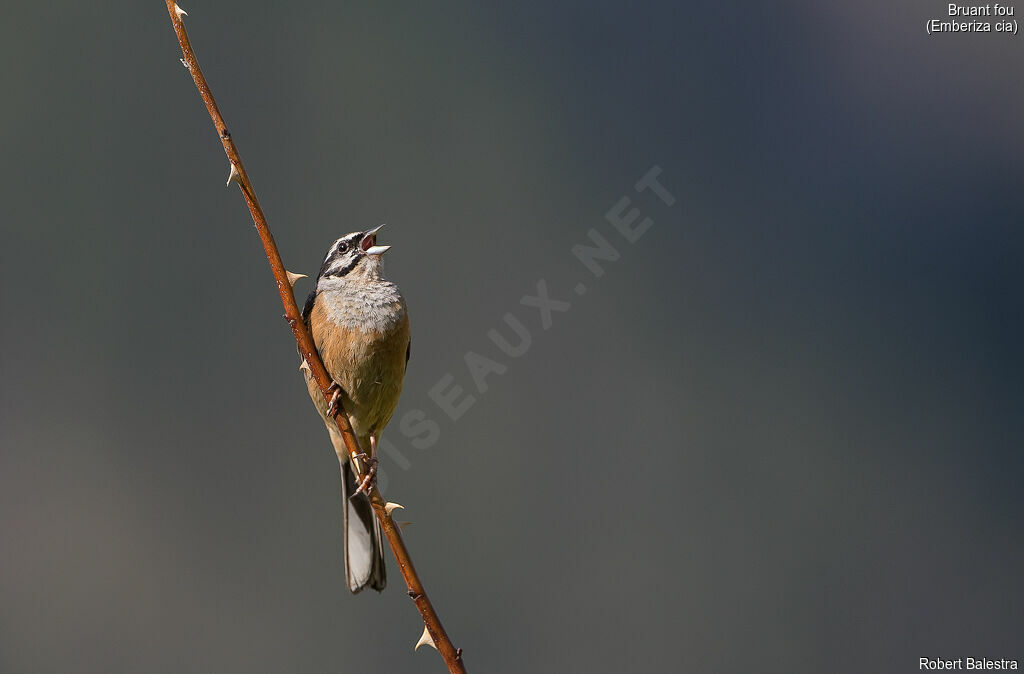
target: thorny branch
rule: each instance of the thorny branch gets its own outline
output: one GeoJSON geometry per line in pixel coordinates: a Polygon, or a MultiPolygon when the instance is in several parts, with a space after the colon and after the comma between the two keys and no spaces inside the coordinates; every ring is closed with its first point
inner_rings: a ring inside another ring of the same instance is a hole
{"type": "MultiPolygon", "coordinates": [[[[332,381],[323,364],[301,317],[287,272],[236,147],[197,61],[182,20],[186,13],[172,0],[165,0],[172,24],[183,53],[182,62],[189,71],[212,120],[230,164],[228,184],[234,182],[238,184],[260,237],[285,311],[284,316],[290,327],[299,349],[324,397],[328,400],[332,381]]],[[[400,532],[390,513],[396,505],[385,502],[375,484],[371,484],[368,493],[373,509],[395,557],[408,590],[425,624],[425,629],[419,644],[433,645],[441,654],[450,672],[465,672],[461,650],[454,647],[430,601],[415,569],[400,532]]],[[[345,414],[338,414],[335,418],[355,467],[362,464],[354,459],[362,452],[345,414]]],[[[366,475],[356,474],[361,484],[366,475]]]]}

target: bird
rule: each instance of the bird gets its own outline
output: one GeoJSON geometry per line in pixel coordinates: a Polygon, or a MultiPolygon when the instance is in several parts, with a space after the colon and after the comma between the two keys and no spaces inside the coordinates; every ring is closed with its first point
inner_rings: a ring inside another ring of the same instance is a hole
{"type": "Polygon", "coordinates": [[[410,353],[410,327],[406,303],[396,284],[382,277],[382,256],[392,247],[377,244],[376,235],[382,225],[365,231],[349,233],[339,238],[330,246],[302,311],[302,317],[326,369],[333,381],[331,400],[325,398],[308,367],[303,368],[309,394],[326,426],[340,463],[343,499],[346,578],[349,590],[354,594],[367,587],[382,591],[387,583],[380,528],[366,492],[369,480],[357,485],[353,475],[375,472],[377,447],[382,433],[397,406],[410,353]],[[362,458],[354,473],[348,451],[333,416],[340,411],[346,414],[362,450],[371,452],[362,458]]]}

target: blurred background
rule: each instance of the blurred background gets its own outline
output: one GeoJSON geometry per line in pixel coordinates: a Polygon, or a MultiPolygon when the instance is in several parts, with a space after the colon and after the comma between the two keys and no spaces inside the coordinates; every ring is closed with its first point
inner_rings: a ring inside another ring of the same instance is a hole
{"type": "MultiPolygon", "coordinates": [[[[511,3],[193,2],[184,4],[190,36],[291,270],[313,274],[336,236],[385,222],[386,270],[408,297],[413,327],[412,359],[383,462],[385,495],[405,505],[406,542],[446,626],[473,672],[914,672],[920,657],[1024,658],[1023,374],[1022,37],[993,34],[926,35],[925,20],[944,15],[946,3],[511,3]],[[594,229],[621,254],[598,279],[571,253],[594,229]],[[604,216],[624,197],[654,224],[629,244],[604,216]],[[530,331],[528,352],[511,359],[486,336],[493,328],[515,342],[506,313],[530,331]],[[571,304],[544,329],[541,311],[520,302],[544,280],[551,297],[571,304]],[[474,402],[453,421],[428,393],[442,379],[474,402]],[[397,422],[409,414],[436,422],[436,443],[415,447],[397,422]],[[480,391],[465,362],[469,351],[502,364],[480,391]],[[654,165],[674,205],[633,186],[654,165]]],[[[161,1],[104,3],[29,3],[5,8],[2,127],[2,409],[0,467],[0,670],[7,672],[443,672],[437,654],[411,651],[422,629],[389,554],[390,587],[350,597],[344,582],[337,459],[308,398],[267,263],[214,131],[186,70],[161,1]]]]}

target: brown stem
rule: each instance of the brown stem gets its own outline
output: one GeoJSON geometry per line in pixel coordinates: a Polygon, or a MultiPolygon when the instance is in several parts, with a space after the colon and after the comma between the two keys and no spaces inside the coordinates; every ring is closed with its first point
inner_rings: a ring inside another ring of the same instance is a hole
{"type": "MultiPolygon", "coordinates": [[[[285,267],[260,205],[235,145],[197,61],[181,18],[183,13],[173,0],[165,0],[172,24],[183,53],[183,62],[190,72],[201,97],[213,122],[231,166],[231,180],[238,183],[264,247],[285,312],[284,316],[291,329],[300,351],[322,393],[327,401],[332,380],[325,368],[301,317],[285,267]]],[[[443,658],[450,672],[466,672],[460,650],[454,647],[430,601],[416,571],[398,528],[386,508],[386,503],[374,483],[368,492],[375,513],[397,562],[410,596],[413,600],[437,649],[443,658]]],[[[345,414],[337,414],[335,418],[350,455],[354,457],[362,452],[345,414]]],[[[353,466],[360,465],[354,460],[353,466]]]]}

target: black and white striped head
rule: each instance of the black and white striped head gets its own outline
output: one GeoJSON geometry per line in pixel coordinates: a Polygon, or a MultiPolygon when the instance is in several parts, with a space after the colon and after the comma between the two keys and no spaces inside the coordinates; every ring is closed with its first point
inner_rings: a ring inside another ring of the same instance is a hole
{"type": "Polygon", "coordinates": [[[329,249],[318,276],[318,283],[320,279],[365,278],[380,278],[381,256],[389,250],[391,246],[381,246],[376,244],[376,234],[382,225],[366,231],[350,233],[336,240],[329,249]]]}

